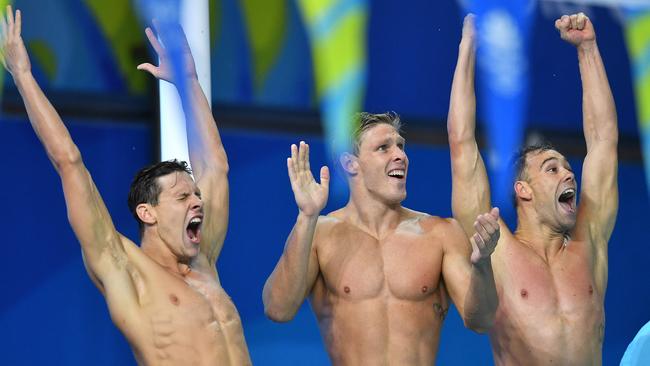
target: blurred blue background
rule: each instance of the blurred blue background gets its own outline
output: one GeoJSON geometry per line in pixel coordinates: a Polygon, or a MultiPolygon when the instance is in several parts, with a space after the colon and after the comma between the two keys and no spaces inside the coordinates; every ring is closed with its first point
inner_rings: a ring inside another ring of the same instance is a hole
{"type": "MultiPolygon", "coordinates": [[[[224,0],[211,2],[213,107],[230,160],[231,218],[228,235],[218,266],[223,285],[239,309],[253,362],[260,365],[329,365],[314,318],[306,303],[292,322],[278,325],[264,318],[260,291],[280,254],[297,212],[286,174],[286,159],[290,144],[303,139],[313,145],[312,166],[330,164],[320,125],[308,39],[295,3],[291,0],[255,1],[224,0]]],[[[76,240],[68,224],[59,179],[29,125],[12,81],[5,76],[0,123],[0,150],[7,164],[0,180],[0,193],[4,262],[0,269],[0,365],[126,365],[135,364],[127,344],[111,322],[103,299],[87,277],[76,240]]],[[[137,64],[150,59],[143,30],[130,1],[20,0],[14,2],[23,12],[23,31],[37,78],[65,120],[110,211],[117,229],[136,241],[137,227],[126,206],[128,187],[134,172],[157,159],[157,96],[153,79],[135,70],[137,64]]],[[[578,174],[584,152],[581,130],[581,87],[575,50],[560,40],[552,23],[562,12],[586,11],[594,23],[617,106],[621,136],[620,207],[616,228],[610,243],[609,284],[606,301],[605,365],[617,365],[626,347],[641,326],[650,319],[650,269],[645,260],[650,207],[640,150],[635,103],[650,103],[636,99],[620,13],[617,9],[539,2],[531,28],[529,105],[526,114],[526,136],[545,136],[566,152],[578,174]]],[[[451,181],[445,122],[463,14],[456,0],[414,0],[406,4],[385,0],[369,1],[368,46],[368,71],[364,109],[375,112],[394,110],[403,116],[410,160],[407,207],[442,216],[450,216],[451,181]]],[[[464,329],[456,313],[451,311],[443,330],[438,365],[488,365],[493,362],[487,338],[464,329]]],[[[341,207],[347,198],[333,197],[325,211],[341,207]]]]}

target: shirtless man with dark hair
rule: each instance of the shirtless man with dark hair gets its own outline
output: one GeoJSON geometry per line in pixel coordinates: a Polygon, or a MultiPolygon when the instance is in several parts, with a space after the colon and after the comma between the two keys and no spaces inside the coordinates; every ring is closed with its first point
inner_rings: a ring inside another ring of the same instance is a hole
{"type": "MultiPolygon", "coordinates": [[[[493,257],[494,273],[499,299],[495,322],[489,333],[496,365],[600,365],[602,361],[602,347],[605,320],[604,300],[607,283],[607,244],[613,230],[618,206],[617,171],[617,118],[613,99],[591,22],[583,13],[559,18],[555,23],[562,39],[576,47],[583,87],[583,128],[588,151],[583,164],[581,197],[578,204],[576,178],[566,158],[554,149],[544,146],[524,150],[514,186],[518,224],[514,233],[500,220],[501,236],[493,257]]],[[[472,232],[475,214],[490,208],[490,190],[485,168],[475,140],[475,100],[474,85],[475,39],[473,18],[470,14],[465,20],[451,95],[448,130],[451,153],[453,186],[452,201],[453,214],[467,232],[472,232]]]]}
{"type": "Polygon", "coordinates": [[[350,188],[350,199],[346,206],[325,216],[319,216],[327,201],[328,195],[329,172],[327,167],[321,167],[319,185],[312,175],[309,162],[309,144],[291,145],[291,156],[287,162],[291,185],[299,211],[296,223],[285,244],[284,252],[264,288],[263,299],[267,316],[276,321],[290,321],[308,295],[330,357],[334,365],[430,365],[435,362],[441,327],[448,308],[448,295],[453,300],[467,327],[482,333],[491,327],[497,303],[490,258],[499,235],[497,209],[478,217],[471,245],[459,224],[454,220],[431,216],[402,207],[401,202],[405,199],[408,164],[404,139],[399,133],[399,118],[393,114],[365,114],[361,115],[361,126],[355,136],[353,153],[342,154],[341,160],[350,188]]]}
{"type": "MultiPolygon", "coordinates": [[[[158,164],[147,170],[169,169],[149,181],[149,186],[157,195],[134,195],[133,210],[141,226],[141,246],[136,245],[117,231],[78,150],[61,119],[36,82],[31,72],[31,66],[21,35],[21,13],[8,7],[6,16],[2,16],[2,34],[0,38],[3,64],[10,73],[22,97],[32,126],[61,178],[70,223],[81,245],[85,265],[89,275],[105,298],[113,321],[129,342],[138,363],[144,365],[244,365],[250,362],[238,312],[220,284],[215,263],[223,244],[228,220],[228,162],[209,105],[199,85],[189,47],[185,46],[184,55],[187,66],[184,74],[190,94],[181,96],[186,115],[190,112],[194,118],[187,121],[190,156],[196,183],[183,164],[158,164]]],[[[151,30],[147,29],[147,36],[160,57],[160,65],[142,64],[139,68],[167,81],[174,82],[166,51],[157,41],[151,30]]]]}

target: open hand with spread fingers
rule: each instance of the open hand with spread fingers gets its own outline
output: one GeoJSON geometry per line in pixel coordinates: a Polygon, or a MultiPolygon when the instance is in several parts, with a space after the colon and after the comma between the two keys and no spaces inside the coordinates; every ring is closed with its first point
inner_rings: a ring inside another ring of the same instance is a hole
{"type": "Polygon", "coordinates": [[[302,213],[308,216],[312,216],[319,215],[320,211],[324,208],[327,202],[329,190],[329,169],[325,166],[321,167],[320,174],[320,184],[316,182],[310,170],[309,153],[309,145],[302,140],[298,146],[291,144],[291,157],[287,159],[287,166],[290,180],[295,199],[299,209],[302,213]]]}
{"type": "Polygon", "coordinates": [[[560,33],[561,38],[567,42],[577,47],[591,43],[593,43],[596,39],[594,27],[589,19],[582,11],[581,13],[569,15],[564,15],[555,21],[555,27],[560,33]]]}
{"type": "Polygon", "coordinates": [[[181,53],[183,65],[182,75],[179,76],[189,79],[197,78],[197,75],[194,61],[186,36],[181,26],[177,24],[166,26],[167,33],[160,33],[158,22],[154,20],[153,24],[156,31],[161,37],[162,43],[158,40],[152,29],[148,27],[144,30],[151,45],[155,51],[159,59],[159,65],[156,66],[150,63],[143,63],[137,66],[137,69],[147,71],[155,77],[175,84],[175,76],[172,69],[171,58],[169,51],[165,45],[165,42],[177,44],[181,53]]]}
{"type": "Polygon", "coordinates": [[[474,223],[475,233],[470,239],[472,247],[471,262],[476,264],[483,260],[490,258],[495,249],[500,236],[499,217],[499,209],[495,206],[490,212],[479,215],[474,223]]]}
{"type": "Polygon", "coordinates": [[[21,34],[21,14],[20,10],[16,10],[15,17],[12,8],[9,4],[6,8],[6,12],[5,16],[0,16],[1,33],[0,34],[0,53],[3,65],[6,69],[14,78],[20,74],[26,72],[31,72],[31,64],[21,34]]]}

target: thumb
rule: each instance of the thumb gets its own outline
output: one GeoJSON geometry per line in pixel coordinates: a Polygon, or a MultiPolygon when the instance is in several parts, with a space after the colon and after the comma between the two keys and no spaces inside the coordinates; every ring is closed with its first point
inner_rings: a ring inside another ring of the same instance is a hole
{"type": "Polygon", "coordinates": [[[143,63],[137,66],[137,68],[138,70],[145,71],[156,77],[157,77],[156,66],[150,63],[143,63]]]}
{"type": "Polygon", "coordinates": [[[497,220],[498,220],[500,215],[500,211],[498,207],[494,207],[490,212],[491,215],[497,220]]]}

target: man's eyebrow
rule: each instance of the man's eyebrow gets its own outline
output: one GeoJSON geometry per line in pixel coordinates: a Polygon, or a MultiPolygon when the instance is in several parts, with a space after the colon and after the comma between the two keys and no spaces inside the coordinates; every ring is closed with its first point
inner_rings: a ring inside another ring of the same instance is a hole
{"type": "Polygon", "coordinates": [[[554,160],[558,160],[558,158],[556,157],[550,157],[546,159],[540,164],[540,169],[549,161],[554,160]]]}

